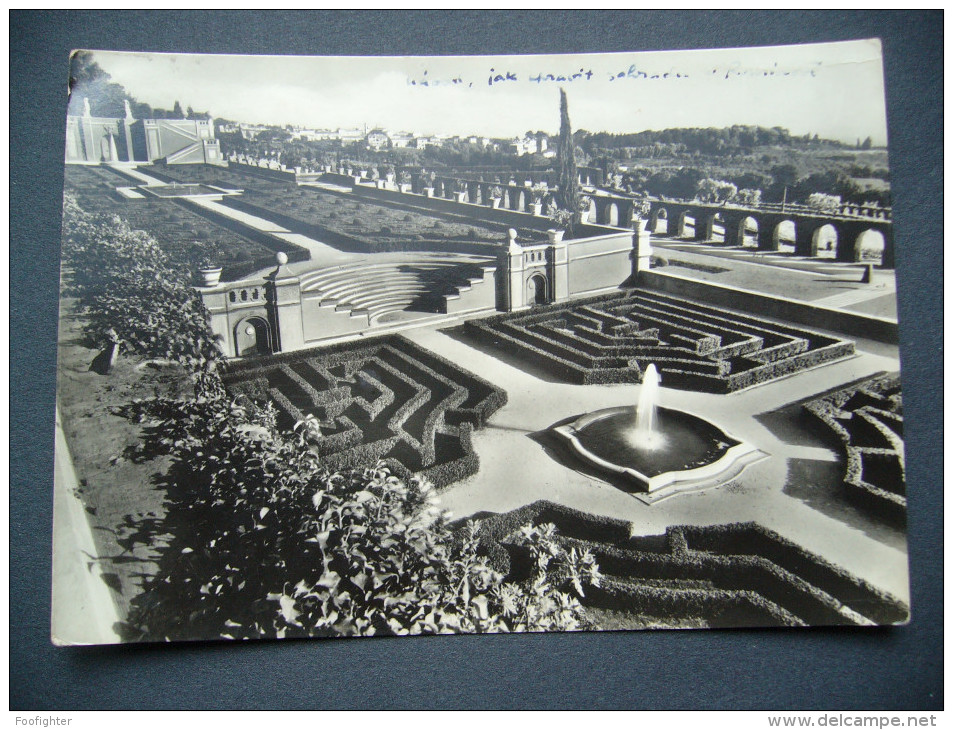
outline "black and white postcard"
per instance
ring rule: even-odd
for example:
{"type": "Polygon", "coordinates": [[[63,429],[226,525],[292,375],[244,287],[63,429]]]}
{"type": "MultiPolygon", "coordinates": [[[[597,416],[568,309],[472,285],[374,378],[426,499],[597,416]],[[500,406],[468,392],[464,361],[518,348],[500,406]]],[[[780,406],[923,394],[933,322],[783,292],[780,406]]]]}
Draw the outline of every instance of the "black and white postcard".
{"type": "Polygon", "coordinates": [[[58,352],[52,638],[59,645],[195,640],[677,628],[904,624],[909,615],[903,425],[890,172],[880,43],[873,41],[722,50],[546,56],[308,57],[185,55],[82,50],[70,58],[58,352]]]}

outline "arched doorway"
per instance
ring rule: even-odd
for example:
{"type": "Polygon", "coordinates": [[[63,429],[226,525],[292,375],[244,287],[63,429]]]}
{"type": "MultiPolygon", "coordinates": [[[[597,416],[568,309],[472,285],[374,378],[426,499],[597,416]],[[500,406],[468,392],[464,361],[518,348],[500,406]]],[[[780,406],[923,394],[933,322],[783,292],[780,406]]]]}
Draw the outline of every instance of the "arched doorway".
{"type": "Polygon", "coordinates": [[[613,226],[619,226],[619,210],[617,204],[613,202],[609,204],[608,209],[608,225],[613,226]]]}
{"type": "Polygon", "coordinates": [[[534,305],[548,304],[547,285],[545,277],[538,273],[531,276],[527,281],[527,294],[526,299],[527,303],[534,305]]]}
{"type": "Polygon", "coordinates": [[[773,235],[774,250],[792,254],[795,252],[796,229],[795,221],[785,220],[778,223],[774,228],[773,235]]]}
{"type": "Polygon", "coordinates": [[[273,351],[271,343],[270,329],[266,320],[261,317],[255,316],[241,320],[236,326],[235,332],[236,356],[245,357],[271,354],[273,351]]]}
{"type": "Polygon", "coordinates": [[[812,248],[815,251],[818,258],[833,259],[837,258],[838,236],[837,231],[833,225],[829,224],[825,224],[817,229],[813,235],[812,248]]]}
{"type": "Polygon", "coordinates": [[[859,234],[855,246],[855,253],[859,261],[865,263],[873,263],[880,267],[883,263],[883,256],[885,248],[885,239],[883,234],[879,231],[871,229],[867,229],[859,234]]]}
{"type": "Polygon", "coordinates": [[[727,222],[723,213],[717,211],[712,217],[711,233],[709,240],[714,243],[724,244],[726,240],[727,226],[727,222]]]}
{"type": "Polygon", "coordinates": [[[657,235],[666,234],[668,233],[668,215],[666,209],[662,208],[657,208],[652,215],[651,213],[650,222],[650,231],[657,235]]]}
{"type": "Polygon", "coordinates": [[[740,239],[738,243],[741,247],[758,248],[759,225],[758,220],[753,217],[749,216],[744,218],[740,225],[740,239]]]}

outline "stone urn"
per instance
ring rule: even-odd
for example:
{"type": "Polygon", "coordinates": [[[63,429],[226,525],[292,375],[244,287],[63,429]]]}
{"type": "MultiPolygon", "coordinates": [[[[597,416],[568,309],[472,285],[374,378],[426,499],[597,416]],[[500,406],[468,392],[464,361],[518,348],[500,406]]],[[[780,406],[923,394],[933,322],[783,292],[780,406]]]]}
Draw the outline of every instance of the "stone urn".
{"type": "Polygon", "coordinates": [[[222,272],[222,267],[208,265],[200,267],[199,272],[203,282],[203,286],[208,287],[218,286],[222,272]]]}
{"type": "Polygon", "coordinates": [[[531,203],[532,214],[536,216],[542,216],[542,203],[538,202],[531,203]]]}
{"type": "Polygon", "coordinates": [[[467,192],[457,192],[453,195],[455,195],[456,202],[461,203],[467,203],[467,192]]]}
{"type": "Polygon", "coordinates": [[[502,199],[498,197],[494,197],[492,198],[491,199],[491,207],[495,209],[501,208],[500,207],[501,201],[502,199]]]}
{"type": "Polygon", "coordinates": [[[560,229],[547,229],[547,235],[550,243],[557,243],[562,241],[565,231],[560,229]]]}
{"type": "Polygon", "coordinates": [[[435,195],[435,188],[433,187],[426,187],[424,188],[425,196],[429,198],[433,198],[435,195]]]}

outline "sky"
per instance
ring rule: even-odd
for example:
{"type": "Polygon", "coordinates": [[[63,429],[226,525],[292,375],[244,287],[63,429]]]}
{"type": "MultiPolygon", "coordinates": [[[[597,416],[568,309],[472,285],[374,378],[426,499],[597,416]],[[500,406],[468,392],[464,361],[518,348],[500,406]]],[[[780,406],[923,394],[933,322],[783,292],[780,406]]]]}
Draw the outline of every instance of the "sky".
{"type": "Polygon", "coordinates": [[[810,133],[851,143],[870,136],[875,146],[886,145],[886,117],[880,41],[875,39],[840,43],[716,50],[564,55],[403,57],[320,57],[169,54],[94,51],[95,61],[134,97],[155,107],[172,108],[175,101],[218,117],[249,123],[290,124],[316,128],[363,127],[436,134],[512,137],[533,130],[557,133],[559,125],[559,87],[566,89],[573,129],[619,133],[679,127],[722,127],[737,124],[786,127],[792,134],[810,133]]]}

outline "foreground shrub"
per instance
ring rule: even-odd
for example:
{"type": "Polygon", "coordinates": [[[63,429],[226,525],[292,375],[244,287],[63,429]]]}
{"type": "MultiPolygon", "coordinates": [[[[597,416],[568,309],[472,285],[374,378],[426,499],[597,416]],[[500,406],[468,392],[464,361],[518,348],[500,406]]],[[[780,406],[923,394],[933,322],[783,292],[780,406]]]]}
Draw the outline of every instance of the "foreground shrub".
{"type": "Polygon", "coordinates": [[[127,223],[115,216],[92,216],[83,211],[72,197],[66,196],[64,203],[64,230],[63,257],[67,272],[67,291],[78,297],[80,310],[87,318],[86,334],[95,345],[103,347],[116,342],[124,351],[145,357],[174,361],[207,378],[221,355],[208,324],[208,313],[198,294],[190,285],[189,272],[174,264],[148,233],[131,229],[127,223]]]}
{"type": "Polygon", "coordinates": [[[330,473],[308,447],[308,424],[300,424],[297,434],[283,433],[275,426],[275,408],[212,397],[185,401],[162,399],[135,402],[124,412],[144,425],[144,438],[137,458],[169,457],[172,463],[166,475],[168,544],[163,551],[158,573],[134,601],[126,624],[126,639],[139,640],[365,635],[501,631],[570,630],[585,627],[577,596],[600,579],[592,554],[560,548],[550,527],[527,527],[519,538],[533,557],[533,575],[518,583],[492,568],[479,550],[479,531],[473,524],[451,530],[428,481],[396,478],[384,465],[330,473]]]}

